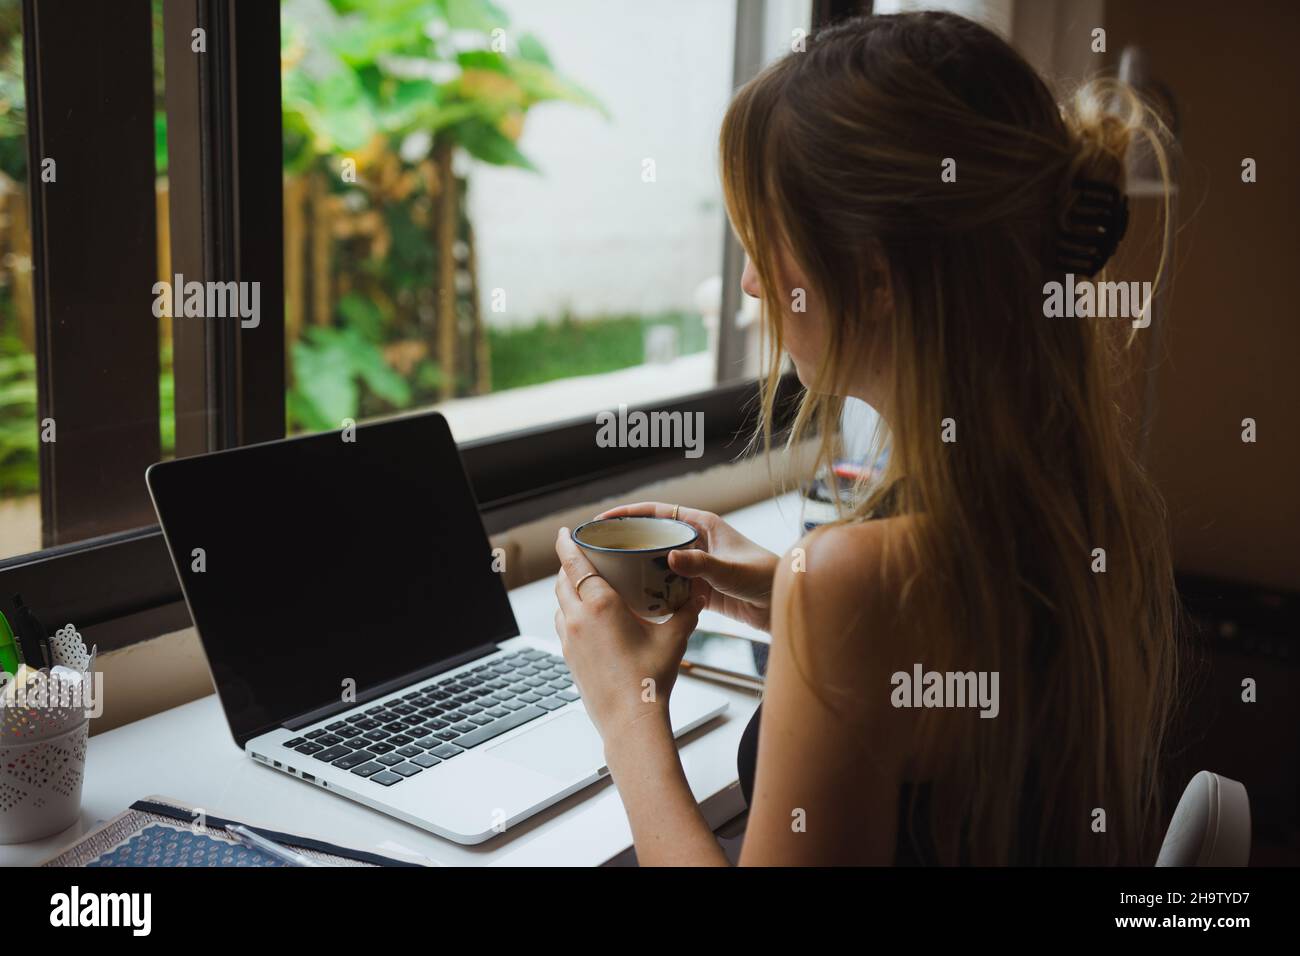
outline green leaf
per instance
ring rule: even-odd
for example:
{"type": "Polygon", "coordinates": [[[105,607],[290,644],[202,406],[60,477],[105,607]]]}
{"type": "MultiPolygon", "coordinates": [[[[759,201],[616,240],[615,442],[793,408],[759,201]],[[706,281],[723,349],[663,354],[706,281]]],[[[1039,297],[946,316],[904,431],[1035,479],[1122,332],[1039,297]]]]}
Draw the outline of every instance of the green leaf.
{"type": "Polygon", "coordinates": [[[440,131],[469,119],[486,117],[489,113],[482,104],[474,102],[457,102],[441,106],[434,106],[420,116],[416,128],[435,134],[440,131]]]}
{"type": "Polygon", "coordinates": [[[448,26],[453,29],[481,30],[487,32],[498,27],[508,26],[508,17],[503,10],[487,0],[444,0],[448,26]]]}
{"type": "Polygon", "coordinates": [[[154,116],[155,148],[155,171],[157,176],[163,176],[167,174],[168,168],[167,134],[166,115],[164,111],[157,110],[154,116]]]}
{"type": "Polygon", "coordinates": [[[505,74],[508,70],[507,58],[503,54],[488,50],[474,50],[457,53],[457,62],[464,69],[482,69],[505,74]]]}
{"type": "Polygon", "coordinates": [[[506,74],[476,69],[466,70],[454,85],[454,91],[459,101],[475,104],[478,108],[477,115],[498,128],[501,118],[512,113],[520,113],[528,107],[528,95],[518,82],[506,74]]]}
{"type": "Polygon", "coordinates": [[[303,393],[295,390],[286,394],[286,418],[291,422],[308,431],[324,431],[339,427],[338,423],[334,422],[323,416],[303,393]]]}
{"type": "Polygon", "coordinates": [[[37,397],[37,390],[35,381],[20,381],[14,382],[0,386],[0,408],[29,408],[34,412],[36,407],[37,397]]]}
{"type": "Polygon", "coordinates": [[[38,490],[39,484],[37,403],[36,362],[24,343],[15,334],[1,333],[0,338],[0,496],[7,497],[14,494],[29,494],[38,490]]]}
{"type": "Polygon", "coordinates": [[[358,371],[366,385],[376,396],[397,407],[404,407],[411,402],[411,390],[407,381],[384,361],[382,355],[376,351],[373,359],[359,366],[358,371]]]}
{"type": "MultiPolygon", "coordinates": [[[[329,422],[323,427],[340,428],[343,419],[356,417],[359,406],[359,389],[355,381],[352,364],[346,351],[328,336],[313,336],[315,347],[303,342],[295,343],[293,349],[295,390],[309,407],[318,428],[321,422],[329,422]]],[[[315,328],[308,331],[318,333],[327,331],[315,328]]]]}
{"type": "Polygon", "coordinates": [[[329,48],[346,63],[354,67],[372,64],[382,55],[391,54],[414,56],[431,56],[435,50],[434,41],[427,35],[426,28],[429,21],[437,18],[436,8],[425,4],[415,4],[404,10],[387,10],[350,16],[343,22],[341,29],[328,37],[329,48]]]}
{"type": "Polygon", "coordinates": [[[545,65],[525,59],[514,59],[509,61],[510,74],[520,85],[534,102],[552,100],[565,101],[593,109],[601,113],[607,119],[611,118],[609,112],[599,100],[580,86],[563,78],[545,65]]]}
{"type": "Polygon", "coordinates": [[[474,157],[494,165],[513,166],[537,172],[537,167],[520,152],[512,141],[499,131],[496,127],[481,119],[470,119],[457,125],[454,130],[454,134],[461,145],[474,157]]]}
{"type": "Polygon", "coordinates": [[[550,68],[554,67],[544,47],[538,38],[529,32],[520,36],[517,42],[519,58],[550,68]]]}
{"type": "Polygon", "coordinates": [[[360,149],[368,143],[375,133],[374,114],[362,90],[355,74],[350,71],[340,70],[326,77],[316,88],[316,129],[319,136],[323,136],[329,149],[348,152],[360,149]]]}
{"type": "Polygon", "coordinates": [[[437,111],[440,98],[438,86],[430,81],[422,79],[388,81],[378,102],[379,126],[386,131],[393,133],[403,133],[422,128],[421,120],[437,111]]]}
{"type": "MultiPolygon", "coordinates": [[[[406,380],[387,364],[381,351],[357,328],[308,327],[305,340],[293,345],[294,385],[287,408],[291,418],[312,429],[339,428],[344,418],[358,417],[361,400],[361,383],[379,399],[402,408],[411,402],[411,389],[406,380]]],[[[351,298],[348,308],[360,316],[368,304],[359,295],[351,298]]]]}
{"type": "Polygon", "coordinates": [[[414,378],[416,386],[424,390],[433,390],[441,386],[444,377],[440,366],[430,361],[421,361],[414,370],[414,378]]]}
{"type": "Polygon", "coordinates": [[[337,302],[337,309],[348,326],[358,331],[364,338],[373,341],[381,338],[386,317],[384,311],[370,299],[351,291],[344,296],[337,302]]]}
{"type": "Polygon", "coordinates": [[[171,368],[166,368],[159,376],[160,440],[162,452],[166,456],[174,453],[175,445],[175,381],[173,372],[171,368]]]}
{"type": "Polygon", "coordinates": [[[437,0],[330,0],[331,5],[339,14],[360,13],[372,18],[378,18],[395,15],[402,18],[416,16],[424,20],[444,18],[442,6],[437,0]]]}
{"type": "Polygon", "coordinates": [[[17,376],[34,373],[36,364],[34,355],[24,351],[16,354],[0,356],[0,378],[11,376],[17,376]]]}

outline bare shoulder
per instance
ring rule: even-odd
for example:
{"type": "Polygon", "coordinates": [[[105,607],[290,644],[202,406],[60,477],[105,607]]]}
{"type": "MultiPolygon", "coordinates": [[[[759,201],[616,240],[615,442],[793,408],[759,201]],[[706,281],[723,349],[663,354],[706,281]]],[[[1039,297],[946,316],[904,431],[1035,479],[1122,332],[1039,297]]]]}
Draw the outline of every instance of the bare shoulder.
{"type": "Polygon", "coordinates": [[[861,625],[874,625],[872,633],[881,637],[878,627],[893,627],[901,604],[904,590],[917,569],[909,541],[916,518],[908,516],[826,526],[810,532],[789,550],[778,568],[774,588],[774,604],[797,609],[807,628],[819,633],[835,633],[861,625]]]}
{"type": "Polygon", "coordinates": [[[915,518],[902,516],[855,523],[829,525],[804,535],[788,552],[777,568],[772,608],[783,620],[783,632],[794,645],[807,645],[809,659],[823,674],[866,678],[876,666],[893,657],[892,650],[909,639],[907,621],[900,613],[905,590],[918,569],[908,542],[915,518]]]}

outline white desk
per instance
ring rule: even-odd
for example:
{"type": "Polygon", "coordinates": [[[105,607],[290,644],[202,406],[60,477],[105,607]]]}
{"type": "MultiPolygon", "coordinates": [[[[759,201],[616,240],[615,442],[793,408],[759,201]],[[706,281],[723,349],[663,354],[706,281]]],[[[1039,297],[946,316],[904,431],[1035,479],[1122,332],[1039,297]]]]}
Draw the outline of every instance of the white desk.
{"type": "MultiPolygon", "coordinates": [[[[246,757],[233,741],[215,694],[90,738],[81,819],[70,829],[43,841],[0,848],[0,865],[31,865],[44,861],[83,833],[148,795],[167,796],[225,817],[391,855],[414,854],[441,865],[600,865],[632,847],[630,828],[615,786],[607,779],[573,795],[496,838],[474,847],[456,844],[258,764],[246,757]]],[[[736,753],[740,737],[759,699],[751,692],[708,683],[730,701],[727,712],[679,741],[685,773],[711,827],[717,828],[744,810],[736,772],[736,753]]],[[[737,511],[727,518],[742,533],[780,554],[802,533],[798,497],[791,494],[737,511]]],[[[512,591],[509,595],[522,633],[550,641],[559,652],[553,621],[556,604],[550,577],[512,591]]],[[[740,633],[741,626],[706,611],[700,624],[740,633]]]]}

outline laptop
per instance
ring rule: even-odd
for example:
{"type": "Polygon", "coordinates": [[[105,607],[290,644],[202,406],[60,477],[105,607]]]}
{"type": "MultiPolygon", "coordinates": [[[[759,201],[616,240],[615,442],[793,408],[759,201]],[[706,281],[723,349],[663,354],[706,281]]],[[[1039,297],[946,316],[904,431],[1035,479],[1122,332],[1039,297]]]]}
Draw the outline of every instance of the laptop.
{"type": "MultiPolygon", "coordinates": [[[[439,413],[425,413],[327,432],[155,464],[146,471],[148,487],[234,741],[256,762],[464,845],[483,842],[608,774],[602,745],[554,640],[521,635],[447,421],[439,413]]],[[[678,737],[723,712],[728,704],[720,694],[682,679],[669,701],[672,731],[678,737]]]]}

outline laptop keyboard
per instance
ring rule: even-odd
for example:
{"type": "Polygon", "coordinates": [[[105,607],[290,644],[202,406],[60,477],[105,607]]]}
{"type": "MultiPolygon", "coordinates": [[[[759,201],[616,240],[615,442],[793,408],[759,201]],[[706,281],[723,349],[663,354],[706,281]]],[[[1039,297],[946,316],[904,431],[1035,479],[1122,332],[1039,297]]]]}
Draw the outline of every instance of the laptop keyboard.
{"type": "Polygon", "coordinates": [[[563,658],[531,649],[508,654],[424,686],[288,740],[284,746],[388,788],[580,698],[563,658]]]}

